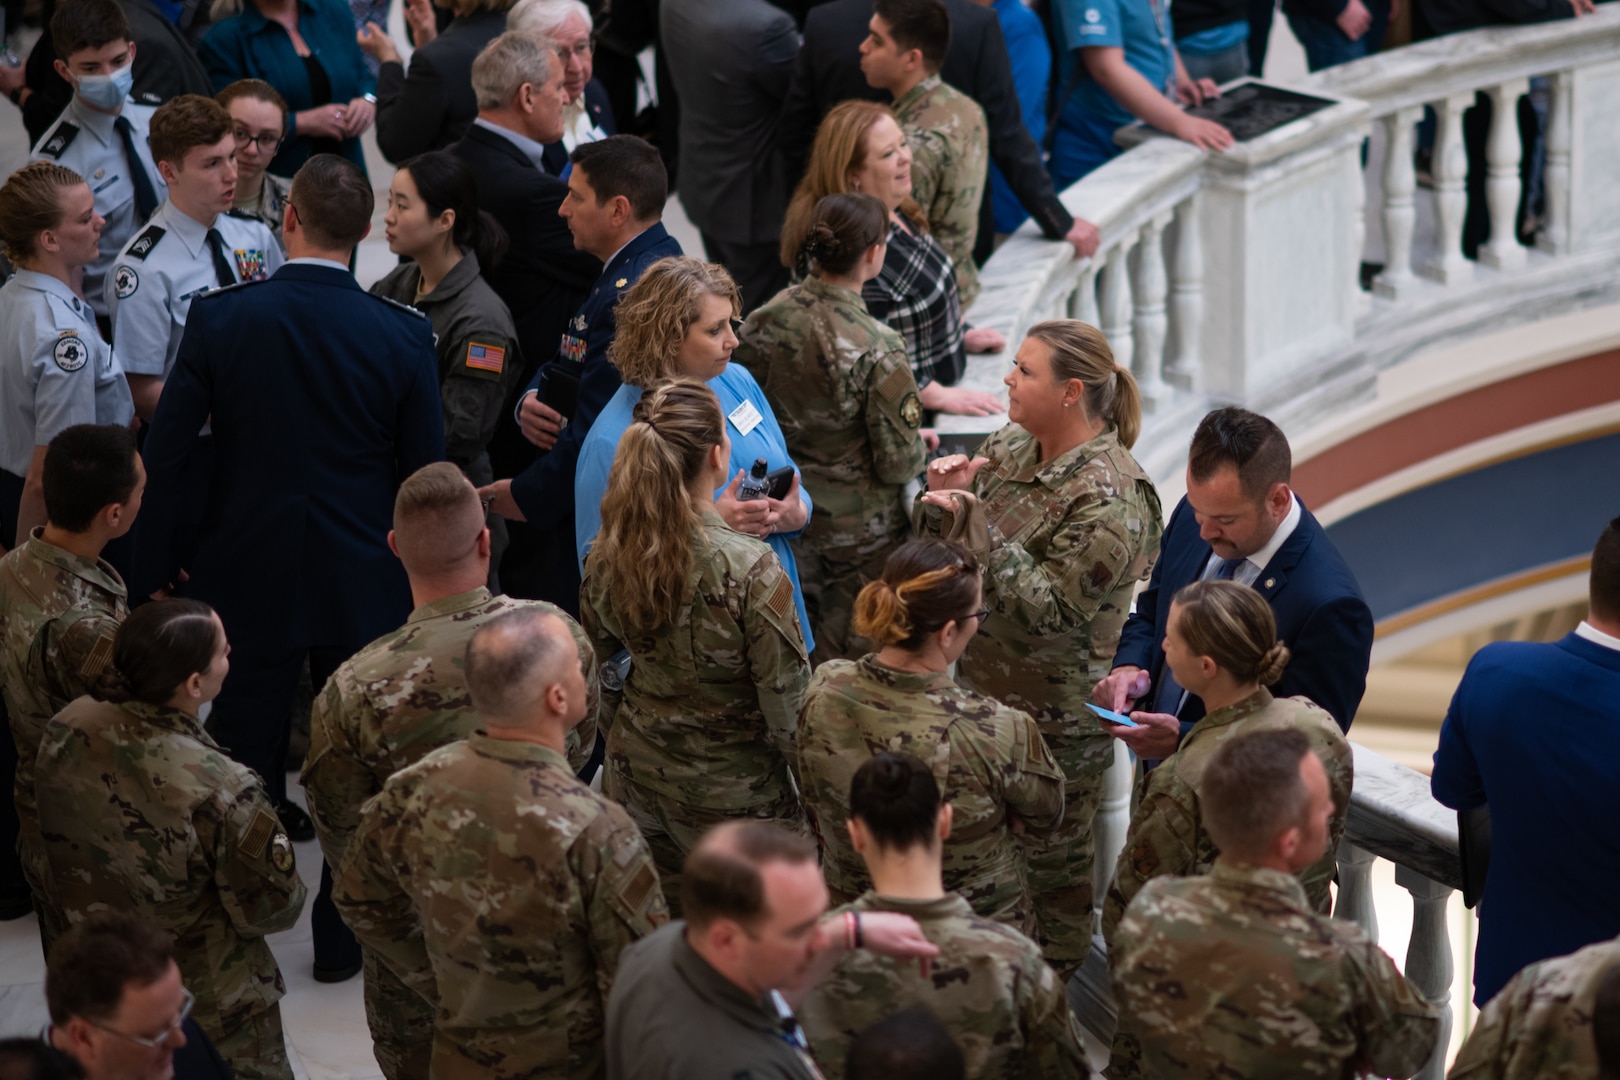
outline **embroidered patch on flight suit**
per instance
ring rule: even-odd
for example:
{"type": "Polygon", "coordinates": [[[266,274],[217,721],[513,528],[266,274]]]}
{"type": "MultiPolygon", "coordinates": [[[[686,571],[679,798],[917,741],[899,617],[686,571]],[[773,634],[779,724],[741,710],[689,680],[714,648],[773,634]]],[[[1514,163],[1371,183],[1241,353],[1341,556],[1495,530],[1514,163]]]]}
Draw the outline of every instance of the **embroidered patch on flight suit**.
{"type": "Polygon", "coordinates": [[[794,589],[790,580],[785,576],[779,580],[778,584],[768,599],[766,605],[779,619],[786,620],[795,611],[794,594],[794,589]]]}
{"type": "Polygon", "coordinates": [[[469,368],[489,372],[498,375],[503,371],[504,365],[505,349],[499,346],[474,342],[469,342],[464,364],[469,368]]]}
{"type": "Polygon", "coordinates": [[[252,861],[264,856],[266,846],[270,843],[272,837],[280,835],[280,824],[275,815],[267,809],[261,807],[256,812],[252,822],[239,841],[239,850],[252,861]]]}
{"type": "Polygon", "coordinates": [[[115,269],[114,278],[115,295],[119,300],[126,299],[137,291],[139,283],[138,273],[132,267],[125,265],[120,265],[115,269]]]}
{"type": "Polygon", "coordinates": [[[876,389],[880,397],[892,403],[900,402],[908,392],[914,393],[914,379],[910,377],[910,373],[907,369],[897,367],[879,383],[876,389]]]}
{"type": "Polygon", "coordinates": [[[92,680],[100,675],[110,660],[114,642],[114,634],[110,632],[103,634],[85,657],[81,665],[80,672],[85,679],[92,680]]]}
{"type": "Polygon", "coordinates": [[[65,372],[75,372],[84,367],[88,360],[88,352],[83,341],[76,333],[68,332],[59,337],[53,349],[53,359],[57,366],[65,372]]]}

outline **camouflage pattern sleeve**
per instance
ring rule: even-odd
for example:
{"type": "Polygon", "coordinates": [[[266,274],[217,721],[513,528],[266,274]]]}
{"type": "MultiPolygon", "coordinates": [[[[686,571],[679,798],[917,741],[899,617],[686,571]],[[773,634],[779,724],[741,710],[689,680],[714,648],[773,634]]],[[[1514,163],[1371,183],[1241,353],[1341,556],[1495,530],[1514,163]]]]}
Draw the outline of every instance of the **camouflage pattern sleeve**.
{"type": "Polygon", "coordinates": [[[343,865],[334,869],[333,900],[346,923],[363,945],[375,952],[405,985],[433,1003],[439,1000],[436,980],[415,908],[396,876],[396,868],[404,864],[389,847],[388,836],[399,810],[395,804],[405,786],[391,787],[366,803],[361,812],[359,825],[343,865]]]}
{"type": "Polygon", "coordinates": [[[596,701],[595,727],[605,737],[609,732],[622,700],[622,686],[611,687],[603,683],[599,665],[606,663],[625,647],[613,630],[604,623],[603,614],[611,618],[611,607],[604,602],[599,610],[592,584],[591,568],[588,561],[580,598],[580,627],[588,645],[592,648],[595,668],[586,670],[589,693],[596,701]]]}
{"type": "Polygon", "coordinates": [[[1113,500],[1090,500],[1074,505],[1072,517],[1056,530],[1040,560],[1001,533],[994,534],[987,564],[986,590],[997,612],[1028,633],[1054,635],[1085,628],[1131,570],[1136,548],[1116,511],[1125,509],[1125,503],[1113,500]]]}
{"type": "Polygon", "coordinates": [[[88,609],[75,616],[47,623],[41,630],[40,653],[49,658],[45,672],[49,687],[48,692],[63,701],[70,701],[84,695],[111,658],[113,640],[122,619],[107,611],[88,609]]]}
{"type": "Polygon", "coordinates": [[[1092,1074],[1083,1050],[1079,1025],[1069,1005],[1064,985],[1049,964],[1041,963],[1034,974],[1032,990],[1024,1007],[1023,1023],[1025,1044],[1023,1076],[1031,1080],[1085,1080],[1092,1074]]]}
{"type": "Polygon", "coordinates": [[[1065,807],[1064,785],[1065,775],[1053,756],[1035,721],[1024,712],[1008,709],[1012,716],[1013,752],[1003,767],[1006,780],[1005,796],[1007,808],[1024,822],[1027,835],[1040,837],[1061,824],[1065,807]]]}
{"type": "Polygon", "coordinates": [[[919,433],[922,412],[915,379],[902,342],[892,333],[879,341],[875,365],[867,381],[867,400],[864,414],[872,451],[874,478],[885,484],[902,484],[920,474],[926,461],[926,448],[919,433]]]}
{"type": "Polygon", "coordinates": [[[935,205],[942,193],[945,169],[949,154],[943,138],[936,132],[908,125],[905,133],[908,145],[912,152],[912,184],[911,197],[923,210],[931,226],[938,221],[940,208],[935,205]]]}
{"type": "Polygon", "coordinates": [[[1111,943],[1127,908],[1148,881],[1166,875],[1184,876],[1195,872],[1199,861],[1196,843],[1200,831],[1197,806],[1185,804],[1178,794],[1151,782],[1153,776],[1173,772],[1171,763],[1162,763],[1154,773],[1129,823],[1125,841],[1103,904],[1102,933],[1105,941],[1111,943]]]}
{"type": "Polygon", "coordinates": [[[195,826],[209,853],[220,901],[239,933],[253,938],[288,929],[296,923],[306,896],[306,888],[296,870],[293,849],[256,774],[237,766],[239,772],[222,778],[221,786],[210,801],[199,809],[195,826]]]}
{"type": "MultiPolygon", "coordinates": [[[[1471,1031],[1446,1074],[1447,1080],[1510,1080],[1509,1062],[1513,1060],[1513,1037],[1520,1029],[1530,994],[1534,989],[1539,964],[1533,964],[1519,971],[1480,1011],[1471,1031]]],[[[1554,1069],[1538,1069],[1534,1075],[1554,1075],[1554,1069]]]]}
{"type": "MultiPolygon", "coordinates": [[[[500,416],[507,386],[520,367],[514,343],[499,333],[474,332],[443,354],[449,359],[441,385],[446,457],[466,472],[486,450],[500,416]]],[[[488,482],[480,477],[471,477],[475,483],[488,482]]]]}
{"type": "Polygon", "coordinates": [[[602,1002],[607,1002],[623,950],[669,921],[669,913],[651,853],[639,830],[617,806],[610,806],[594,820],[574,848],[574,858],[581,864],[576,867],[575,880],[590,884],[586,901],[589,943],[596,962],[596,978],[602,1002]]]}
{"type": "Polygon", "coordinates": [[[744,582],[744,629],[746,637],[747,660],[770,737],[790,769],[796,788],[799,784],[796,730],[811,674],[797,613],[793,584],[773,553],[767,551],[755,562],[744,582]]]}
{"type": "Polygon", "coordinates": [[[352,671],[346,666],[338,668],[315,699],[311,711],[310,741],[300,779],[306,794],[309,809],[326,862],[333,867],[342,865],[359,820],[360,807],[379,790],[375,777],[349,736],[351,731],[377,729],[378,724],[357,719],[360,711],[370,711],[370,703],[353,683],[352,671]]]}
{"type": "Polygon", "coordinates": [[[1439,1036],[1441,1010],[1424,998],[1403,976],[1387,953],[1352,924],[1334,923],[1334,927],[1348,940],[1344,942],[1345,970],[1366,1071],[1382,1076],[1411,1076],[1428,1060],[1439,1036]]]}

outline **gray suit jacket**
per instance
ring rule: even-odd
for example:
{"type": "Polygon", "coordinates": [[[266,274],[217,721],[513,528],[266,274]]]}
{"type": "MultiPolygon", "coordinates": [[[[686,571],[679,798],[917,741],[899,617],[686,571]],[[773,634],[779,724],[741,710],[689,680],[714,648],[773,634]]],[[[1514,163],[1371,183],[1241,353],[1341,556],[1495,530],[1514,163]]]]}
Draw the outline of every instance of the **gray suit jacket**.
{"type": "Polygon", "coordinates": [[[801,40],[791,16],[763,0],[662,0],[660,15],[663,56],[668,62],[680,104],[678,192],[688,216],[703,234],[734,243],[766,243],[778,238],[791,184],[784,181],[778,149],[778,121],[801,40]]]}

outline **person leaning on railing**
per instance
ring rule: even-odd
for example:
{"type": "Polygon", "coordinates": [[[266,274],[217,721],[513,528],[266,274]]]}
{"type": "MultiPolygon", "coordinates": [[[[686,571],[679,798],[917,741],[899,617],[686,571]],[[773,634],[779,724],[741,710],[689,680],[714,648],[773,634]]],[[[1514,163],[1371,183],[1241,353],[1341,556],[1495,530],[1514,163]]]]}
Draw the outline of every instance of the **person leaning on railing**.
{"type": "Polygon", "coordinates": [[[1078,968],[1092,946],[1092,825],[1101,797],[1103,775],[1114,756],[1107,737],[1086,705],[1093,684],[1106,674],[1138,581],[1146,578],[1157,555],[1163,525],[1159,498],[1151,480],[1129,452],[1141,428],[1140,396],[1132,375],[1118,364],[1101,332],[1073,319],[1038,323],[1018,350],[1014,369],[1007,377],[1010,423],[988,438],[974,458],[954,454],[931,463],[916,519],[919,533],[961,538],[984,565],[987,616],[958,664],[961,683],[1032,714],[1067,777],[1064,823],[1045,841],[1026,843],[1040,941],[1050,961],[1065,975],[1078,968]]]}

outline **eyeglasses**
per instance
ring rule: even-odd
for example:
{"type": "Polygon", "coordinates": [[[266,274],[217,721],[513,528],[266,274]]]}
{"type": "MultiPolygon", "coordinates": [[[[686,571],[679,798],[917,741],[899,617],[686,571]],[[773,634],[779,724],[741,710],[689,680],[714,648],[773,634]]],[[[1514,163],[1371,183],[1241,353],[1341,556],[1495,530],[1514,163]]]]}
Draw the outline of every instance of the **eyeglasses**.
{"type": "Polygon", "coordinates": [[[273,135],[267,132],[255,135],[244,129],[238,128],[233,130],[233,136],[236,143],[239,148],[252,144],[262,152],[272,154],[276,152],[284,140],[284,136],[279,133],[273,135]]]}
{"type": "Polygon", "coordinates": [[[194,996],[189,990],[182,988],[183,996],[180,1010],[177,1016],[161,1034],[150,1038],[132,1035],[118,1031],[92,1020],[87,1021],[99,1030],[126,1040],[151,1050],[160,1050],[168,1046],[171,1039],[182,1026],[191,1013],[195,1000],[194,996]]]}
{"type": "Polygon", "coordinates": [[[572,46],[557,46],[555,52],[565,61],[571,57],[576,59],[583,60],[589,58],[594,52],[594,40],[587,39],[572,46]]]}
{"type": "Polygon", "coordinates": [[[959,621],[965,622],[968,618],[981,622],[992,613],[993,609],[986,608],[969,614],[959,621]]]}

